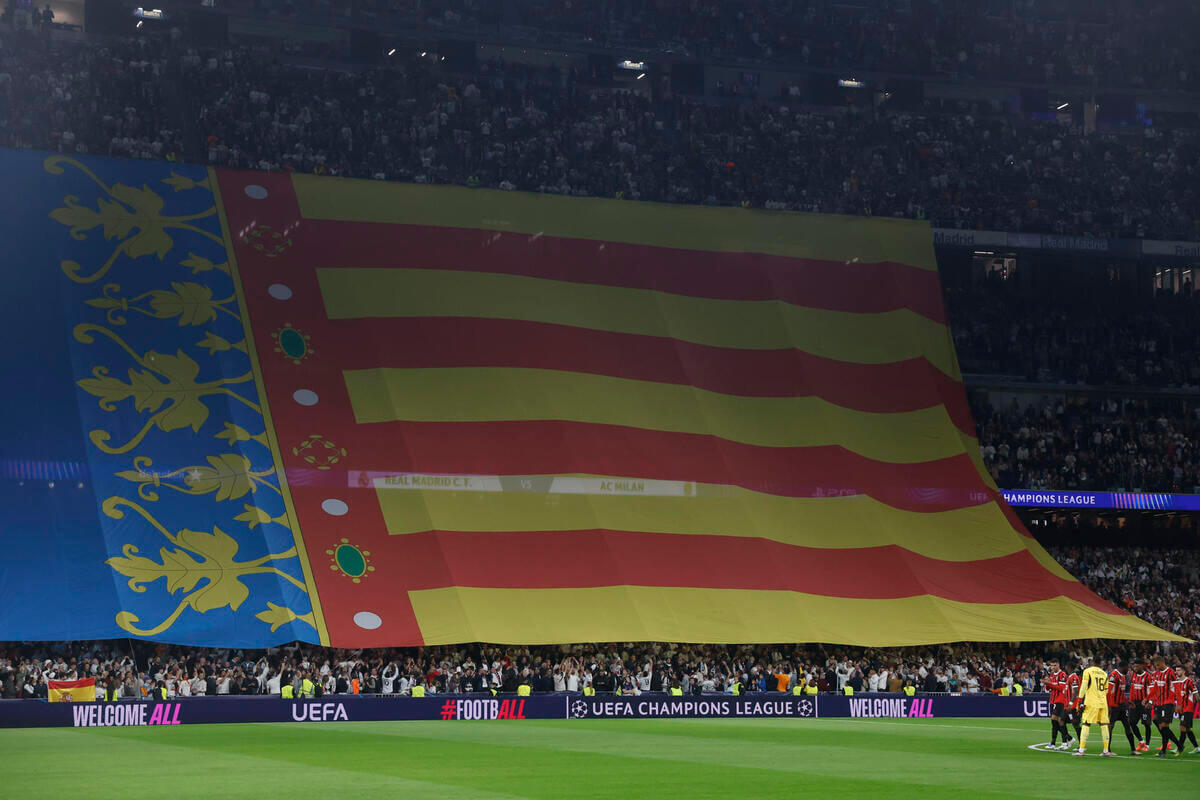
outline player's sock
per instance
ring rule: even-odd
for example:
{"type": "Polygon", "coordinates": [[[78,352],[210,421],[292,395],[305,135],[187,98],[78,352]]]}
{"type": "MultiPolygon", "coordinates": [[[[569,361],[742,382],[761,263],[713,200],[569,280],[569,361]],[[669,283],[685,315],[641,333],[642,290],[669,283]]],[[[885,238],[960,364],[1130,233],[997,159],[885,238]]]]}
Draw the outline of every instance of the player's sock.
{"type": "Polygon", "coordinates": [[[1123,722],[1123,728],[1131,749],[1136,750],[1137,742],[1129,724],[1123,722]]]}
{"type": "Polygon", "coordinates": [[[1076,733],[1077,740],[1081,734],[1081,728],[1080,723],[1074,722],[1072,723],[1076,733]]]}
{"type": "Polygon", "coordinates": [[[1055,720],[1051,720],[1052,731],[1051,746],[1057,745],[1057,740],[1059,733],[1059,723],[1055,720]]]}
{"type": "Polygon", "coordinates": [[[1151,726],[1149,722],[1144,722],[1145,733],[1142,739],[1143,743],[1149,745],[1150,740],[1152,735],[1151,730],[1152,732],[1151,726]]]}
{"type": "Polygon", "coordinates": [[[1110,752],[1111,735],[1108,726],[1103,725],[1101,726],[1103,743],[1103,752],[1110,752]]]}
{"type": "Polygon", "coordinates": [[[1087,741],[1090,733],[1090,725],[1084,724],[1082,726],[1079,741],[1079,749],[1086,750],[1087,741]]]}
{"type": "Polygon", "coordinates": [[[1186,736],[1193,746],[1200,746],[1194,733],[1190,728],[1186,732],[1186,736]]]}

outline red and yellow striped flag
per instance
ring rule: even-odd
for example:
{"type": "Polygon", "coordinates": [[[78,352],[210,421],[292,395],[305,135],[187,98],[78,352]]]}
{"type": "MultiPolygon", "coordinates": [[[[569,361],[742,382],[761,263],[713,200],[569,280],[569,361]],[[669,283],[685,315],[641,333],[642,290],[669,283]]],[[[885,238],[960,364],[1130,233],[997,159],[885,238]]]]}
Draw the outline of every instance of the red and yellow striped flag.
{"type": "Polygon", "coordinates": [[[47,681],[49,702],[96,702],[96,689],[94,677],[71,681],[51,680],[47,681]]]}
{"type": "Polygon", "coordinates": [[[887,646],[951,641],[1081,638],[1173,638],[1098,598],[1067,574],[1024,530],[984,471],[945,315],[928,226],[913,222],[633,203],[222,171],[217,175],[289,496],[301,530],[321,641],[356,647],[477,641],[524,643],[643,640],[710,642],[811,641],[887,646]]]}

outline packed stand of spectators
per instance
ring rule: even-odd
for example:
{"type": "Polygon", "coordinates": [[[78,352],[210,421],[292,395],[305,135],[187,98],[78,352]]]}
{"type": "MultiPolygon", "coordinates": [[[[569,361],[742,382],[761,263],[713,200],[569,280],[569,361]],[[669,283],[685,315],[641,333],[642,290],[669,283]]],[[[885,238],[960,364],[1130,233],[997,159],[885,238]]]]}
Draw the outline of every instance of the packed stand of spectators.
{"type": "Polygon", "coordinates": [[[1042,383],[1183,388],[1200,388],[1200,298],[1189,281],[1179,295],[1164,294],[1152,299],[1134,296],[1122,288],[1091,290],[1081,285],[1075,291],[1044,294],[999,284],[947,291],[947,311],[961,367],[965,373],[1002,374],[1042,383]]]}
{"type": "Polygon", "coordinates": [[[112,40],[103,44],[52,43],[48,38],[0,27],[0,146],[39,149],[74,154],[87,154],[149,159],[177,159],[182,149],[182,133],[168,121],[166,109],[170,85],[167,80],[169,41],[142,37],[112,40]]]}
{"type": "Polygon", "coordinates": [[[1099,547],[1050,547],[1049,551],[1059,563],[1104,599],[1164,629],[1194,640],[1200,640],[1200,594],[1195,590],[1200,584],[1200,555],[1195,550],[1099,547]]]}
{"type": "MultiPolygon", "coordinates": [[[[581,644],[532,647],[477,645],[346,651],[295,644],[262,652],[189,648],[148,643],[79,642],[58,644],[16,644],[0,647],[0,693],[5,697],[46,697],[46,681],[96,677],[98,696],[142,697],[164,687],[170,697],[239,694],[282,694],[284,685],[298,687],[310,679],[321,694],[411,694],[415,686],[427,692],[516,692],[522,683],[535,692],[617,692],[624,694],[678,690],[686,694],[713,692],[777,692],[812,684],[818,691],[895,692],[910,684],[919,692],[995,693],[1020,682],[1022,692],[1038,691],[1046,660],[1054,656],[1074,665],[1098,653],[1117,653],[1122,660],[1146,654],[1144,643],[1047,642],[1020,644],[961,644],[904,648],[859,648],[812,645],[711,645],[648,643],[581,644]]],[[[1051,551],[1072,572],[1107,599],[1160,626],[1191,638],[1200,637],[1200,599],[1193,589],[1200,580],[1200,550],[1100,549],[1058,548],[1051,551]]],[[[1175,645],[1166,650],[1171,660],[1194,661],[1198,654],[1192,645],[1175,645]]]]}
{"type": "Polygon", "coordinates": [[[502,31],[551,46],[562,41],[673,52],[712,60],[734,59],[817,68],[854,69],[1036,83],[1054,83],[1192,90],[1200,89],[1200,54],[1190,33],[1200,28],[1200,14],[1195,3],[1178,0],[1133,4],[1119,0],[1101,0],[1082,4],[1068,0],[998,0],[860,0],[851,4],[826,0],[756,0],[739,4],[712,0],[658,0],[654,2],[555,0],[360,0],[350,3],[322,0],[230,0],[233,8],[260,13],[444,29],[502,31]]]}
{"type": "Polygon", "coordinates": [[[1027,125],[1011,117],[956,114],[817,112],[781,102],[733,105],[666,95],[657,100],[593,87],[576,71],[496,63],[482,64],[474,75],[450,75],[430,59],[416,56],[384,68],[361,71],[319,71],[282,63],[267,53],[238,48],[210,57],[195,57],[186,81],[199,99],[198,125],[207,138],[209,163],[228,166],[309,171],[359,177],[646,200],[930,219],[936,226],[1125,237],[1194,238],[1200,235],[1200,134],[1184,130],[1088,135],[1059,124],[1027,125]]]}
{"type": "Polygon", "coordinates": [[[295,66],[268,52],[238,47],[209,52],[150,37],[93,45],[82,41],[59,44],[21,32],[0,39],[0,144],[60,151],[202,161],[216,165],[632,199],[929,219],[938,227],[1177,239],[1200,239],[1200,132],[1178,129],[1090,135],[1057,123],[1031,124],[1001,114],[816,111],[785,99],[735,104],[656,91],[657,99],[601,88],[578,71],[497,63],[480,64],[473,74],[450,74],[432,57],[398,54],[386,68],[334,70],[295,66]],[[183,152],[185,139],[175,127],[198,133],[200,152],[183,152]],[[169,108],[180,114],[174,126],[166,117],[169,108]]]}
{"type": "MultiPolygon", "coordinates": [[[[416,651],[388,650],[340,651],[292,645],[263,654],[244,651],[162,647],[145,658],[118,653],[106,643],[75,643],[45,647],[15,645],[0,653],[0,681],[4,697],[45,698],[48,681],[96,677],[98,698],[144,698],[163,686],[171,697],[281,693],[285,684],[298,693],[304,679],[313,680],[319,694],[411,694],[415,686],[428,693],[515,693],[523,683],[534,692],[619,692],[624,695],[681,690],[684,694],[733,693],[782,692],[812,684],[818,692],[840,692],[848,685],[856,692],[900,692],[906,684],[921,692],[988,693],[1020,683],[1022,692],[1039,691],[1044,661],[1052,657],[1078,662],[1092,654],[1087,644],[1058,642],[1008,646],[982,644],[888,649],[770,645],[730,646],[625,643],[526,647],[480,645],[426,648],[416,651]]],[[[1173,658],[1195,658],[1187,648],[1177,648],[1173,658]]]]}
{"type": "Polygon", "coordinates": [[[1008,407],[994,408],[984,396],[976,394],[971,404],[984,460],[997,484],[1007,489],[1123,491],[1194,493],[1200,486],[1200,405],[1194,400],[1155,400],[1101,396],[1043,398],[1022,407],[1014,400],[1008,407]]]}

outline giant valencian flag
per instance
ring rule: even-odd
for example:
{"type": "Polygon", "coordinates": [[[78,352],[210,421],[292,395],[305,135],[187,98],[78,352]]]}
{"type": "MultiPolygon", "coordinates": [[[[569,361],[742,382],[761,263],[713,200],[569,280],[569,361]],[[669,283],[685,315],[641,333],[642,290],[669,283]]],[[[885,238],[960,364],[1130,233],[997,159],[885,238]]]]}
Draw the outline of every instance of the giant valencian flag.
{"type": "Polygon", "coordinates": [[[893,645],[960,640],[1173,637],[1100,600],[1059,567],[1022,528],[983,471],[940,296],[929,227],[910,222],[655,205],[53,157],[6,152],[0,162],[20,191],[5,194],[7,340],[18,357],[7,370],[0,639],[136,636],[191,643],[259,645],[297,639],[354,647],[473,641],[552,642],[650,639],[705,642],[814,641],[893,645]]]}

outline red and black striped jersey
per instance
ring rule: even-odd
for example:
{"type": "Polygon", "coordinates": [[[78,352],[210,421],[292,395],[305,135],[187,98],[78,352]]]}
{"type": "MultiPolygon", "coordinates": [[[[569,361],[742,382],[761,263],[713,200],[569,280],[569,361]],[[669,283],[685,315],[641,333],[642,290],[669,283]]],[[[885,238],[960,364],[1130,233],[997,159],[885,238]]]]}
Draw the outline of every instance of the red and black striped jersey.
{"type": "Polygon", "coordinates": [[[1059,671],[1050,673],[1044,678],[1044,684],[1050,693],[1050,704],[1067,703],[1067,673],[1060,669],[1059,671]]]}
{"type": "Polygon", "coordinates": [[[1148,684],[1149,676],[1145,671],[1138,673],[1131,674],[1130,680],[1129,699],[1136,702],[1145,701],[1148,696],[1148,684]]]}
{"type": "Polygon", "coordinates": [[[1126,677],[1119,669],[1114,669],[1109,673],[1108,704],[1111,707],[1119,706],[1127,701],[1128,697],[1126,693],[1126,677]]]}
{"type": "Polygon", "coordinates": [[[1194,698],[1196,691],[1196,686],[1192,679],[1188,677],[1174,680],[1172,684],[1171,700],[1176,706],[1176,711],[1180,713],[1194,713],[1196,706],[1194,698]]]}
{"type": "Polygon", "coordinates": [[[1150,673],[1149,699],[1155,705],[1163,705],[1171,703],[1171,685],[1176,679],[1176,674],[1172,668],[1168,667],[1163,670],[1155,670],[1150,673]]]}
{"type": "Polygon", "coordinates": [[[1079,694],[1079,688],[1081,684],[1081,676],[1077,673],[1072,673],[1068,676],[1067,683],[1067,705],[1072,708],[1078,705],[1080,701],[1079,694]]]}

